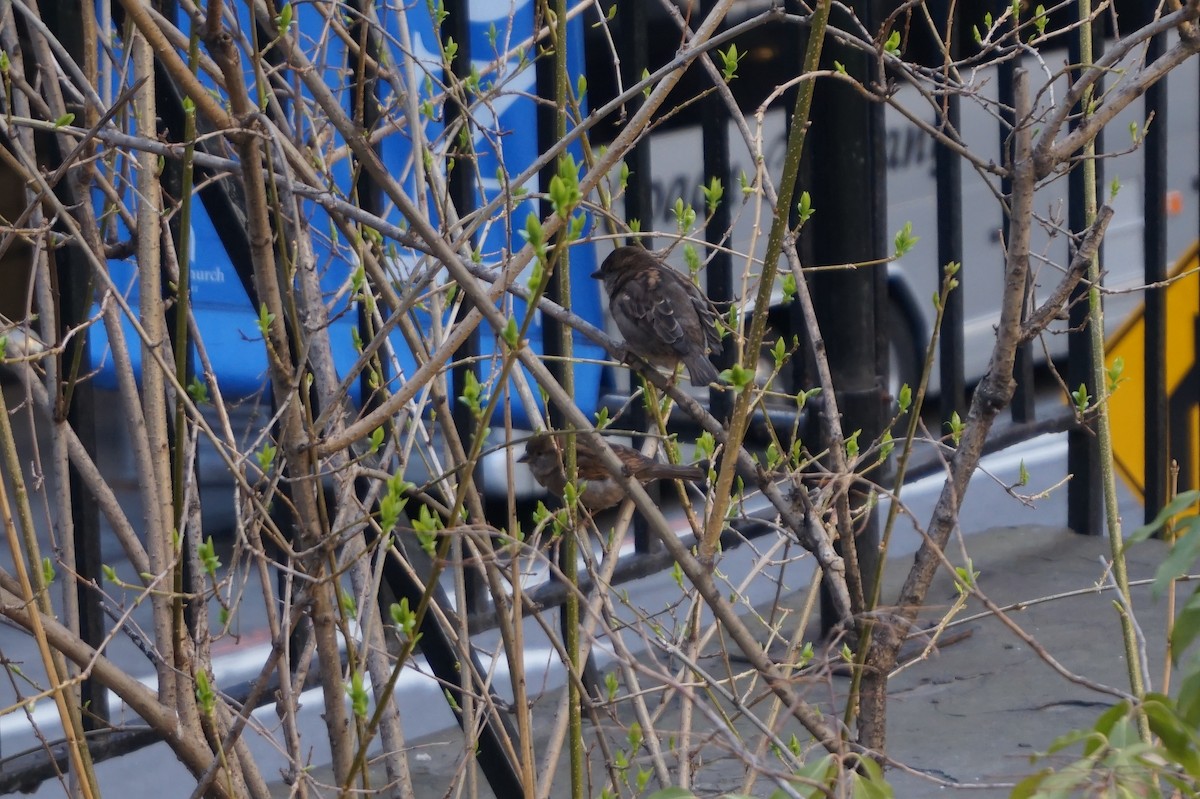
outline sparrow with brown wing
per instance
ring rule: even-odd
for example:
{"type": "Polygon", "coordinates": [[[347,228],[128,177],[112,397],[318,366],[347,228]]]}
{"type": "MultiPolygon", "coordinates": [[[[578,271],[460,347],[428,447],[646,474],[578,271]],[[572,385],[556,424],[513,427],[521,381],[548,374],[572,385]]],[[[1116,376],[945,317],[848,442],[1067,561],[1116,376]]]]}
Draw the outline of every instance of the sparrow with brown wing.
{"type": "Polygon", "coordinates": [[[705,386],[719,380],[719,374],[707,356],[708,352],[720,353],[722,349],[721,337],[716,326],[718,312],[710,300],[684,275],[664,264],[651,253],[639,247],[623,246],[610,253],[592,277],[602,280],[609,297],[609,308],[629,350],[654,365],[675,369],[681,361],[687,366],[692,386],[705,386]]]}
{"type": "MultiPolygon", "coordinates": [[[[616,505],[627,496],[625,489],[604,466],[595,445],[585,437],[578,435],[576,442],[578,479],[584,484],[579,500],[589,511],[596,512],[616,505]]],[[[553,433],[539,432],[528,441],[524,453],[517,461],[527,464],[538,483],[559,497],[563,497],[566,484],[566,474],[561,449],[563,445],[553,433]]],[[[644,484],[655,480],[676,479],[696,482],[706,480],[708,469],[705,462],[689,465],[677,465],[659,462],[630,447],[610,442],[611,448],[623,464],[625,473],[644,484]]]]}

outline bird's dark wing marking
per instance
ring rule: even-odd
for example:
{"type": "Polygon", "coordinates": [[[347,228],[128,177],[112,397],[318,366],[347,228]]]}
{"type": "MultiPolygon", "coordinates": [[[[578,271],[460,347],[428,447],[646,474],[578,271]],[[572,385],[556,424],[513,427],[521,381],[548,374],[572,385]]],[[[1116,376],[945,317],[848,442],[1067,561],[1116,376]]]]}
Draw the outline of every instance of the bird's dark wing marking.
{"type": "Polygon", "coordinates": [[[699,327],[703,332],[707,346],[715,353],[720,353],[722,349],[721,336],[717,329],[716,324],[719,314],[711,300],[702,292],[698,286],[682,274],[674,270],[670,270],[670,274],[673,281],[686,295],[696,315],[699,327]]]}

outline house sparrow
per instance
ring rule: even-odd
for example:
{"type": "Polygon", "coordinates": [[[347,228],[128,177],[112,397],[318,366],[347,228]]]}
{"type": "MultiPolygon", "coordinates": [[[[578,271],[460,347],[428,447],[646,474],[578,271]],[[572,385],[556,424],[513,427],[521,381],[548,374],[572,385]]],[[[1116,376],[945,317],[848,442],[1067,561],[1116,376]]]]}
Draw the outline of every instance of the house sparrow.
{"type": "Polygon", "coordinates": [[[623,246],[610,253],[591,277],[602,280],[609,297],[610,310],[629,350],[653,364],[675,369],[681,360],[687,365],[692,386],[705,386],[719,380],[719,374],[707,356],[708,350],[719,354],[722,349],[721,339],[716,327],[717,311],[709,299],[684,275],[660,262],[654,255],[639,247],[623,246]]]}
{"type": "MultiPolygon", "coordinates": [[[[576,442],[578,478],[584,485],[579,501],[590,511],[596,512],[616,505],[626,497],[626,491],[604,466],[594,445],[586,437],[578,436],[576,442]]],[[[566,476],[563,458],[555,434],[540,431],[528,441],[524,453],[517,462],[527,463],[537,482],[559,497],[563,496],[566,483],[566,476]]],[[[625,473],[643,483],[661,479],[704,480],[708,472],[707,464],[703,462],[691,465],[678,465],[663,463],[645,456],[635,449],[615,443],[609,444],[624,466],[625,473]]]]}

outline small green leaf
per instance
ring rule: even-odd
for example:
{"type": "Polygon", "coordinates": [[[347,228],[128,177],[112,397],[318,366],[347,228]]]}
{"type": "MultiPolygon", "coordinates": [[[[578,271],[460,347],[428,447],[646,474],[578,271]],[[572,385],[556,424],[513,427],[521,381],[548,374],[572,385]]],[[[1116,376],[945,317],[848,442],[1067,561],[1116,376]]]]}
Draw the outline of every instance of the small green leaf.
{"type": "Polygon", "coordinates": [[[207,672],[202,669],[197,671],[195,678],[195,695],[202,711],[207,716],[211,715],[215,706],[215,692],[208,678],[207,672]]]}
{"type": "Polygon", "coordinates": [[[516,319],[510,316],[502,334],[505,342],[510,348],[514,350],[518,349],[520,344],[519,335],[519,330],[516,319]]]}
{"type": "Polygon", "coordinates": [[[641,725],[636,720],[630,723],[626,737],[631,749],[636,750],[640,747],[643,740],[641,725]]]}
{"type": "Polygon", "coordinates": [[[379,426],[369,435],[370,454],[376,454],[379,450],[382,444],[384,437],[384,430],[383,426],[379,426]]]}
{"type": "Polygon", "coordinates": [[[962,420],[958,412],[954,411],[951,416],[950,420],[946,423],[950,433],[950,436],[954,446],[958,446],[961,440],[962,433],[965,428],[965,424],[962,420]]]}
{"type": "Polygon", "coordinates": [[[281,8],[276,20],[277,30],[281,36],[285,35],[289,32],[293,19],[293,8],[291,3],[287,3],[281,8]]]}
{"type": "Polygon", "coordinates": [[[796,295],[797,291],[797,285],[795,276],[790,271],[783,276],[781,295],[781,302],[786,305],[792,302],[796,295]]]}
{"type": "Polygon", "coordinates": [[[819,386],[814,388],[798,393],[796,397],[797,405],[797,411],[802,410],[807,403],[807,401],[819,395],[822,390],[819,386]]]}
{"type": "Polygon", "coordinates": [[[1048,22],[1048,15],[1044,6],[1040,4],[1035,7],[1035,15],[1033,19],[1033,23],[1039,36],[1044,34],[1046,26],[1048,22]]]}
{"type": "Polygon", "coordinates": [[[357,603],[354,596],[350,592],[343,589],[339,589],[339,604],[342,610],[347,616],[352,618],[357,616],[357,603]]]}
{"type": "Polygon", "coordinates": [[[702,186],[702,191],[704,195],[707,212],[710,214],[714,212],[718,206],[723,196],[723,188],[721,180],[714,175],[707,186],[702,186]]]}
{"type": "Polygon", "coordinates": [[[197,375],[193,377],[186,389],[189,396],[195,404],[200,405],[210,402],[207,386],[197,375]]]}
{"type": "Polygon", "coordinates": [[[739,174],[739,184],[743,195],[747,195],[752,194],[755,190],[754,186],[744,171],[740,171],[739,174]]]}
{"type": "Polygon", "coordinates": [[[345,690],[351,701],[352,710],[355,716],[360,719],[366,719],[369,703],[369,696],[364,686],[364,679],[361,671],[352,673],[350,683],[345,686],[345,690]]]}
{"type": "Polygon", "coordinates": [[[766,455],[767,468],[771,470],[775,469],[782,460],[782,456],[776,443],[773,441],[767,446],[766,455]]]}
{"type": "Polygon", "coordinates": [[[605,683],[607,699],[611,704],[615,699],[619,688],[619,684],[617,676],[615,672],[608,672],[605,676],[605,683]]]}
{"type": "Polygon", "coordinates": [[[787,350],[782,338],[776,340],[771,352],[773,358],[775,371],[781,370],[787,356],[787,350]]]}
{"type": "Polygon", "coordinates": [[[432,557],[436,555],[437,545],[437,532],[443,528],[442,519],[433,514],[427,505],[420,504],[417,518],[411,520],[412,527],[416,534],[420,545],[425,553],[432,557]]]}
{"type": "Polygon", "coordinates": [[[260,334],[264,339],[268,338],[270,327],[275,322],[275,315],[269,312],[265,303],[261,303],[257,323],[260,334]]]}
{"type": "Polygon", "coordinates": [[[49,557],[43,557],[42,564],[42,577],[43,585],[48,586],[52,584],[56,576],[56,572],[53,563],[49,557]]]}
{"type": "Polygon", "coordinates": [[[216,571],[221,567],[221,562],[216,553],[215,546],[212,537],[208,536],[205,541],[201,542],[198,547],[198,554],[206,572],[212,579],[216,580],[216,571]]]}
{"type": "Polygon", "coordinates": [[[911,406],[912,398],[912,389],[907,383],[903,383],[899,391],[899,395],[897,399],[900,412],[905,414],[911,406]]]}
{"type": "Polygon", "coordinates": [[[1087,390],[1086,385],[1081,383],[1075,391],[1071,393],[1077,411],[1081,413],[1086,412],[1091,401],[1091,396],[1087,390]]]}
{"type": "Polygon", "coordinates": [[[68,112],[57,118],[54,123],[54,127],[57,129],[70,125],[74,122],[75,116],[73,113],[68,112]]]}
{"type": "Polygon", "coordinates": [[[883,463],[893,452],[895,444],[892,434],[890,430],[885,430],[880,440],[880,445],[878,462],[883,463]]]}
{"type": "Polygon", "coordinates": [[[544,232],[540,220],[536,214],[531,213],[527,216],[525,225],[524,236],[528,243],[537,250],[541,247],[544,254],[544,232]]]}
{"type": "Polygon", "coordinates": [[[384,535],[390,533],[399,522],[408,501],[407,492],[412,488],[411,484],[404,480],[401,474],[397,473],[388,479],[386,492],[379,502],[379,524],[384,535]]]}
{"type": "Polygon", "coordinates": [[[802,191],[797,206],[798,219],[801,225],[807,222],[815,212],[811,204],[811,197],[808,191],[802,191]]]}
{"type": "Polygon", "coordinates": [[[483,410],[482,391],[482,387],[474,371],[467,370],[465,378],[465,384],[459,399],[460,402],[471,410],[474,417],[478,419],[482,414],[483,410]]]}
{"type": "Polygon", "coordinates": [[[858,439],[861,433],[861,429],[857,429],[849,436],[845,440],[845,451],[848,458],[856,458],[860,450],[858,439]]]}
{"type": "Polygon", "coordinates": [[[527,286],[531,293],[537,294],[541,292],[544,288],[543,284],[546,276],[545,269],[543,265],[543,259],[539,257],[532,265],[530,271],[530,275],[527,281],[527,286]]]}
{"type": "Polygon", "coordinates": [[[691,227],[695,220],[696,215],[694,210],[690,204],[684,202],[683,198],[677,198],[674,205],[673,209],[677,222],[677,227],[681,233],[686,233],[691,227]]]}
{"type": "Polygon", "coordinates": [[[737,77],[737,72],[740,60],[744,57],[745,53],[739,54],[736,44],[730,44],[729,48],[724,51],[717,50],[723,62],[722,73],[723,78],[726,83],[731,81],[737,77]]]}
{"type": "Polygon", "coordinates": [[[921,238],[913,235],[912,223],[910,221],[905,223],[901,230],[897,233],[894,239],[894,258],[900,258],[907,254],[911,249],[921,238]]]}
{"type": "Polygon", "coordinates": [[[578,182],[578,167],[569,153],[559,158],[557,173],[551,178],[548,191],[553,209],[560,217],[567,217],[578,204],[582,198],[578,182]]]}
{"type": "Polygon", "coordinates": [[[259,451],[255,455],[256,459],[261,471],[265,474],[269,472],[277,454],[278,448],[268,443],[259,451]]]}
{"type": "Polygon", "coordinates": [[[973,564],[969,558],[965,566],[955,567],[956,584],[960,593],[967,593],[975,587],[980,572],[973,569],[973,564]]]}
{"type": "Polygon", "coordinates": [[[732,387],[736,393],[739,393],[748,387],[753,384],[755,376],[754,370],[745,368],[739,363],[735,363],[733,366],[721,372],[720,375],[721,379],[732,387]]]}
{"type": "Polygon", "coordinates": [[[889,54],[895,56],[900,56],[901,33],[897,30],[893,30],[884,44],[884,50],[889,54]]]}
{"type": "Polygon", "coordinates": [[[399,603],[394,603],[390,606],[389,611],[391,618],[393,622],[404,637],[411,639],[416,625],[416,614],[410,609],[408,597],[403,597],[399,603]]]}

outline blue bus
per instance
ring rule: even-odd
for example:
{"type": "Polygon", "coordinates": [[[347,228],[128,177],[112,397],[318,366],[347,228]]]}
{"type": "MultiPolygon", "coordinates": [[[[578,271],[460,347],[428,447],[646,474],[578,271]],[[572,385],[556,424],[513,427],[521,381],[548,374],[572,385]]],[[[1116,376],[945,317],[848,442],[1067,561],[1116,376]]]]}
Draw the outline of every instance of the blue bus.
{"type": "MultiPolygon", "coordinates": [[[[495,84],[489,100],[470,108],[475,208],[484,205],[504,191],[501,175],[516,175],[529,167],[540,154],[536,75],[530,47],[535,26],[535,0],[470,1],[469,44],[472,70],[495,84]]],[[[267,353],[258,326],[258,314],[235,265],[237,254],[231,251],[228,213],[202,193],[192,207],[189,251],[191,308],[217,384],[206,388],[245,407],[265,404],[268,393],[267,353]]],[[[417,165],[442,170],[456,144],[446,125],[449,103],[438,97],[444,76],[443,41],[437,28],[441,5],[420,3],[403,6],[384,4],[374,10],[389,47],[410,40],[420,73],[409,87],[398,68],[392,71],[397,80],[375,80],[376,151],[410,196],[418,195],[417,165]],[[404,90],[418,93],[424,152],[414,152],[404,90]]],[[[358,359],[362,344],[358,330],[360,298],[350,289],[358,263],[353,243],[346,241],[325,209],[315,201],[302,202],[305,219],[294,222],[310,240],[331,323],[330,336],[340,376],[345,377],[358,359]]],[[[350,114],[359,86],[353,53],[344,39],[332,34],[325,9],[314,4],[293,3],[289,21],[308,55],[350,114]]],[[[294,121],[293,134],[323,158],[335,158],[333,194],[347,200],[356,197],[356,168],[337,131],[300,111],[311,101],[300,81],[282,71],[274,79],[296,88],[288,118],[294,121]]],[[[484,225],[472,244],[485,266],[498,266],[526,244],[522,232],[528,215],[540,215],[536,179],[508,218],[484,225]]],[[[586,239],[569,248],[573,312],[595,325],[603,327],[599,285],[588,277],[598,264],[596,245],[586,239]]],[[[602,348],[576,333],[574,375],[578,407],[590,416],[598,409],[604,370],[602,348]]],[[[398,287],[428,265],[427,256],[396,241],[386,241],[387,268],[398,287]]],[[[114,390],[116,383],[108,339],[98,324],[88,338],[97,387],[114,390]]],[[[487,389],[499,367],[497,332],[481,327],[477,338],[478,380],[487,389]]],[[[137,308],[137,259],[130,257],[109,260],[110,273],[132,307],[137,308]]],[[[418,364],[404,338],[394,331],[389,338],[393,355],[389,379],[398,386],[418,364]]],[[[569,23],[568,55],[572,82],[583,73],[583,19],[578,16],[569,23]]],[[[238,7],[242,66],[252,64],[249,48],[267,34],[254,28],[245,6],[238,7]]],[[[130,233],[98,191],[94,199],[110,238],[128,238],[130,233]]],[[[517,428],[532,428],[531,414],[522,402],[512,402],[510,412],[499,402],[492,423],[502,427],[506,411],[517,428]]],[[[133,194],[128,183],[129,165],[120,158],[107,165],[112,184],[133,194]]],[[[537,312],[527,335],[535,352],[544,352],[545,327],[537,312]]],[[[385,201],[373,211],[393,226],[406,224],[397,209],[385,201]]],[[[424,330],[452,323],[452,309],[437,320],[418,312],[424,330]]],[[[522,320],[526,309],[520,299],[506,298],[505,312],[522,320]]],[[[356,404],[364,403],[362,381],[355,380],[350,393],[356,404]]],[[[129,347],[136,374],[140,374],[141,347],[129,347]]],[[[131,322],[125,320],[127,342],[137,342],[131,322]]],[[[430,209],[438,208],[431,191],[423,190],[430,209]]],[[[483,481],[506,492],[507,480],[483,481]]],[[[186,14],[178,18],[181,30],[189,30],[186,14]]],[[[577,163],[584,162],[578,147],[572,152],[577,163]]],[[[247,84],[253,86],[254,73],[247,71],[247,84]]]]}

